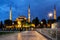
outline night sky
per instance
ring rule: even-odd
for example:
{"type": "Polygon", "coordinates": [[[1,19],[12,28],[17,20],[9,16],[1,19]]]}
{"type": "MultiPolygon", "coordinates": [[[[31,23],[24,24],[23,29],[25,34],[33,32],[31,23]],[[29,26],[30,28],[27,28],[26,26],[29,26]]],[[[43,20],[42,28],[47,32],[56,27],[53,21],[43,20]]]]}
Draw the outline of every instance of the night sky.
{"type": "Polygon", "coordinates": [[[49,19],[48,14],[50,12],[52,12],[53,14],[54,8],[54,3],[56,5],[57,17],[60,16],[60,0],[0,0],[0,22],[2,19],[2,21],[6,19],[10,19],[9,18],[10,4],[12,8],[12,17],[14,18],[12,18],[14,21],[17,17],[22,15],[23,17],[23,15],[27,17],[28,17],[28,9],[30,3],[30,7],[31,11],[30,9],[31,13],[31,20],[36,17],[38,17],[40,20],[46,18],[44,19],[49,19]]]}

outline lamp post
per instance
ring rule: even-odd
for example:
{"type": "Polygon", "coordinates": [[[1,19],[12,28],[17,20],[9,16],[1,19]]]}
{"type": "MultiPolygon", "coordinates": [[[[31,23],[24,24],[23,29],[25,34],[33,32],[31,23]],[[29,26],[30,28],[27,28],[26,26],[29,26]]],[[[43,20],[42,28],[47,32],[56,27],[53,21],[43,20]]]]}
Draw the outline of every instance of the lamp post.
{"type": "MultiPolygon", "coordinates": [[[[51,11],[48,15],[50,19],[51,20],[53,15],[51,11]]],[[[51,21],[50,22],[50,28],[51,26],[51,21]]]]}
{"type": "Polygon", "coordinates": [[[52,18],[53,14],[51,13],[48,14],[48,15],[50,19],[52,18]]]}

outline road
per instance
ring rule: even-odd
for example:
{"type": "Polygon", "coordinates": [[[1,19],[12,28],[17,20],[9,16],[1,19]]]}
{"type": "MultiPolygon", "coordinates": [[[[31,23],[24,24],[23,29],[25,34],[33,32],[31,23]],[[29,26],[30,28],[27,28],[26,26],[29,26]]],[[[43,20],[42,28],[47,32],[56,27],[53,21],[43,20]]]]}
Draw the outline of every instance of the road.
{"type": "Polygon", "coordinates": [[[37,32],[35,31],[25,31],[23,32],[15,33],[6,35],[2,35],[0,36],[0,40],[49,40],[37,32]]]}

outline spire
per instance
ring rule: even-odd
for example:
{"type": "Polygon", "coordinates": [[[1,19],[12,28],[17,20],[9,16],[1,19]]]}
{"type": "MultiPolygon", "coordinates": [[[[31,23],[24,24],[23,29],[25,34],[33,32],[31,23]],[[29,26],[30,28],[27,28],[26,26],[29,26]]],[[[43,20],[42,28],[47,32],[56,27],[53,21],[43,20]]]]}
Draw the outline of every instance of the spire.
{"type": "Polygon", "coordinates": [[[10,5],[10,18],[9,16],[10,20],[12,20],[12,10],[10,5]]]}
{"type": "Polygon", "coordinates": [[[29,3],[28,12],[28,22],[30,22],[30,5],[29,3]]]}
{"type": "Polygon", "coordinates": [[[56,19],[56,5],[54,5],[54,19],[56,19]]]}
{"type": "Polygon", "coordinates": [[[30,8],[30,3],[29,5],[29,10],[30,8]]]}
{"type": "Polygon", "coordinates": [[[56,5],[54,3],[54,10],[56,10],[56,5]]]}

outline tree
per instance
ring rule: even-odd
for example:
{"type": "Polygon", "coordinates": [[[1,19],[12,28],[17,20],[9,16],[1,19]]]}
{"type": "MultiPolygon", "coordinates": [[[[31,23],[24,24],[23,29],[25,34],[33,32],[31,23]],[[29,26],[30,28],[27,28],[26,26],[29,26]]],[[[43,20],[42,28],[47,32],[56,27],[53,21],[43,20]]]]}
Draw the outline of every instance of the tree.
{"type": "Polygon", "coordinates": [[[3,28],[4,26],[1,20],[0,24],[0,28],[3,28]]]}
{"type": "Polygon", "coordinates": [[[56,22],[56,20],[54,19],[49,19],[48,22],[49,26],[50,24],[49,28],[51,28],[51,24],[56,22]]]}
{"type": "Polygon", "coordinates": [[[43,23],[40,25],[44,28],[45,27],[47,27],[46,22],[46,21],[47,20],[43,19],[40,21],[43,23]]]}
{"type": "Polygon", "coordinates": [[[35,24],[36,28],[39,23],[39,20],[37,16],[36,18],[32,20],[32,23],[35,24]]]}
{"type": "Polygon", "coordinates": [[[58,16],[57,19],[57,21],[60,21],[60,16],[58,16]]]}
{"type": "Polygon", "coordinates": [[[48,22],[50,24],[55,23],[57,21],[54,19],[49,19],[48,22]]]}
{"type": "Polygon", "coordinates": [[[12,20],[11,20],[8,19],[4,21],[4,24],[7,26],[11,26],[12,24],[12,20]]]}
{"type": "Polygon", "coordinates": [[[14,25],[17,25],[18,24],[17,21],[13,21],[14,25]]]}
{"type": "Polygon", "coordinates": [[[40,20],[44,23],[42,24],[46,24],[46,20],[44,19],[40,20]]]}

